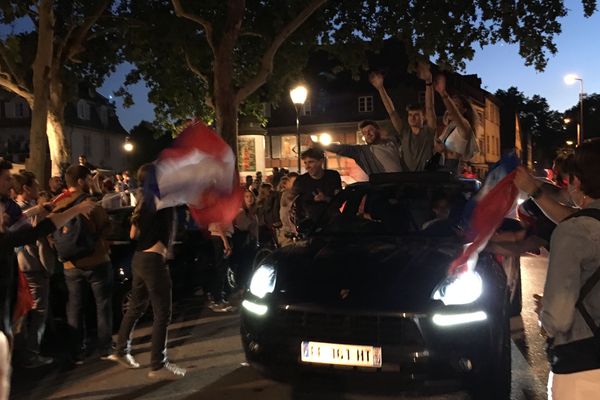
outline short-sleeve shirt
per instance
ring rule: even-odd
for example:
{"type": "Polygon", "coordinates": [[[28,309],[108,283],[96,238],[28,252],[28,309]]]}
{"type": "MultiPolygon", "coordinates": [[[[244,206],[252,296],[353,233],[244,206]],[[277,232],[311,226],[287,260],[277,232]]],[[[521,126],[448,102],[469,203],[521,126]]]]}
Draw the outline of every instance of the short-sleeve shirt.
{"type": "Polygon", "coordinates": [[[433,145],[435,137],[435,130],[427,126],[423,126],[418,134],[413,134],[409,126],[405,126],[399,133],[399,142],[401,149],[401,154],[404,161],[410,171],[423,171],[426,163],[432,156],[433,152],[433,145]]]}
{"type": "Polygon", "coordinates": [[[319,179],[314,179],[307,173],[300,175],[295,181],[292,189],[292,193],[298,196],[297,205],[305,214],[310,220],[317,220],[327,207],[328,203],[322,202],[315,202],[314,197],[319,191],[328,197],[333,197],[337,192],[341,190],[341,178],[339,172],[332,170],[324,170],[324,175],[319,179]]]}

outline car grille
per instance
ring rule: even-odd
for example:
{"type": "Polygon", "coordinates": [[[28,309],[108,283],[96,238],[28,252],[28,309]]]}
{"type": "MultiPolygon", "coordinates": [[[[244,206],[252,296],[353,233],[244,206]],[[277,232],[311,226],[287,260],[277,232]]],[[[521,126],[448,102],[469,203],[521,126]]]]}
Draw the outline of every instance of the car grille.
{"type": "Polygon", "coordinates": [[[412,346],[424,346],[424,340],[415,322],[411,318],[369,315],[349,315],[309,312],[293,310],[281,310],[273,316],[271,322],[278,333],[287,337],[296,337],[307,339],[348,343],[380,345],[390,344],[412,346]]]}

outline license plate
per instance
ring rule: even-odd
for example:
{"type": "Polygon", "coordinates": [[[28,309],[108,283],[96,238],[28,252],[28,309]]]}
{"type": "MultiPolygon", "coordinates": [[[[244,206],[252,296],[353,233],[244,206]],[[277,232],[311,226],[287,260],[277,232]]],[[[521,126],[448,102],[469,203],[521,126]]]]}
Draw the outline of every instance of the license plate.
{"type": "Polygon", "coordinates": [[[380,368],[382,364],[382,354],[381,347],[339,344],[308,341],[301,342],[301,362],[353,366],[380,368]]]}

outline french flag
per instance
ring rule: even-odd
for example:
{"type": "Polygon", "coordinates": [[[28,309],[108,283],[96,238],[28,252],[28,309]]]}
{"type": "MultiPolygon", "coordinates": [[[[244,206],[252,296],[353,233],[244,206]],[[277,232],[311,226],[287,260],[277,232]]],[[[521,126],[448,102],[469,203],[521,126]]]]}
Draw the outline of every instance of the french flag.
{"type": "Polygon", "coordinates": [[[470,214],[467,218],[469,221],[467,233],[467,240],[471,241],[460,256],[454,260],[450,267],[449,274],[460,273],[476,265],[479,253],[485,248],[488,242],[502,223],[504,219],[516,205],[519,190],[514,184],[515,170],[520,164],[520,159],[512,152],[503,157],[490,171],[483,186],[475,197],[470,209],[470,214]]]}
{"type": "Polygon", "coordinates": [[[158,200],[156,207],[158,209],[185,204],[189,207],[193,217],[198,224],[204,226],[215,222],[227,224],[232,222],[240,208],[242,199],[242,193],[239,182],[239,177],[235,167],[235,156],[232,150],[222,138],[212,129],[201,122],[195,122],[181,133],[176,139],[171,147],[162,151],[156,163],[156,188],[158,200]]]}

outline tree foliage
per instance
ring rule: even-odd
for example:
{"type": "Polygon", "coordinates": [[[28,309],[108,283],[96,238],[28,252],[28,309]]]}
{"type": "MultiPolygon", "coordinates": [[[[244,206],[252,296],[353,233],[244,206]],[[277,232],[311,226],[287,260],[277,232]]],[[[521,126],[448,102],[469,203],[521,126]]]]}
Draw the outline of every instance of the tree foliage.
{"type": "Polygon", "coordinates": [[[538,95],[535,95],[530,98],[526,96],[514,86],[506,90],[499,90],[494,94],[505,105],[509,105],[517,111],[520,123],[522,134],[532,138],[536,159],[540,160],[551,161],[556,153],[556,149],[564,145],[565,137],[563,122],[563,114],[555,110],[551,110],[545,98],[538,95]]]}
{"type": "MultiPolygon", "coordinates": [[[[123,21],[115,18],[113,4],[114,0],[89,1],[57,0],[48,1],[51,8],[51,27],[50,32],[41,33],[40,29],[43,18],[48,18],[47,14],[42,15],[42,1],[17,1],[1,0],[0,5],[0,25],[6,33],[0,40],[0,84],[3,88],[24,98],[33,109],[34,117],[41,112],[48,115],[48,137],[51,153],[54,170],[58,168],[59,163],[68,161],[70,155],[67,142],[62,131],[64,108],[67,102],[77,97],[79,83],[84,82],[93,87],[101,84],[105,76],[120,62],[122,41],[119,32],[123,21]],[[34,77],[37,72],[40,77],[38,85],[43,82],[48,88],[45,92],[49,98],[47,110],[35,109],[34,104],[39,101],[40,92],[34,93],[34,77]],[[44,65],[35,65],[36,55],[42,38],[51,58],[44,61],[44,65]]],[[[33,146],[30,150],[30,159],[36,160],[45,159],[45,146],[33,146]]],[[[33,144],[34,129],[32,123],[31,139],[33,144]]]]}
{"type": "MultiPolygon", "coordinates": [[[[442,66],[459,69],[474,56],[476,47],[501,42],[518,44],[520,54],[527,65],[543,70],[550,55],[556,53],[554,38],[561,31],[560,18],[566,16],[567,10],[563,0],[533,0],[529,1],[481,0],[466,2],[451,0],[331,0],[327,1],[283,43],[275,55],[273,68],[265,85],[256,85],[247,93],[243,88],[260,72],[262,58],[275,38],[290,21],[313,2],[306,0],[291,0],[283,2],[275,0],[207,0],[202,2],[189,0],[129,0],[122,3],[121,14],[131,19],[128,39],[131,44],[126,50],[128,59],[138,66],[127,79],[126,86],[145,78],[150,88],[150,101],[155,104],[158,121],[164,126],[173,128],[179,121],[192,117],[214,120],[216,95],[221,65],[217,61],[223,45],[233,40],[228,56],[233,65],[229,103],[237,103],[243,113],[256,114],[261,101],[277,102],[282,99],[293,81],[300,79],[308,54],[317,46],[334,53],[339,63],[334,70],[349,69],[355,73],[368,68],[366,52],[379,49],[385,39],[394,37],[402,40],[411,59],[421,57],[433,59],[442,66]],[[243,5],[241,24],[236,35],[230,37],[233,3],[243,5]],[[180,9],[176,14],[174,6],[177,2],[180,9]],[[235,97],[241,91],[244,98],[235,97]]],[[[596,0],[583,0],[585,16],[591,16],[596,9],[596,0]]],[[[119,93],[127,97],[125,86],[119,93]]]]}
{"type": "MultiPolygon", "coordinates": [[[[584,124],[583,135],[584,139],[588,139],[600,136],[600,94],[594,93],[584,97],[583,106],[583,114],[584,124]]],[[[565,129],[569,138],[576,138],[577,123],[579,123],[581,117],[580,112],[580,107],[579,103],[564,111],[564,117],[569,118],[571,122],[565,125],[565,129]]]]}

